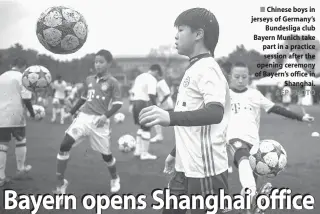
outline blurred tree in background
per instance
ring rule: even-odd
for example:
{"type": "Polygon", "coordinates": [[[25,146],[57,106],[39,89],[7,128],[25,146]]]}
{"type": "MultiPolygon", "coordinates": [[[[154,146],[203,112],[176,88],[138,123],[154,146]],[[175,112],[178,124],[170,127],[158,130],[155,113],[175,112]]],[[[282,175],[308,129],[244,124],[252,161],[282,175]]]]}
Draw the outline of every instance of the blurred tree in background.
{"type": "MultiPolygon", "coordinates": [[[[156,63],[161,65],[165,74],[165,78],[169,85],[179,85],[180,82],[185,70],[188,65],[188,59],[178,55],[175,49],[172,45],[162,45],[157,48],[153,48],[147,56],[143,57],[132,57],[132,59],[125,59],[115,58],[114,62],[111,68],[111,73],[124,85],[128,87],[139,73],[147,71],[150,65],[156,63]],[[131,63],[131,66],[126,66],[126,64],[131,63]]],[[[66,81],[73,82],[81,82],[90,74],[94,73],[94,68],[93,64],[94,52],[86,55],[80,59],[74,59],[70,61],[60,61],[50,56],[38,53],[36,50],[26,49],[19,43],[13,45],[9,48],[0,50],[0,74],[10,68],[10,64],[14,58],[20,56],[25,58],[30,66],[37,64],[42,65],[48,68],[54,79],[59,73],[66,81]]],[[[249,50],[244,47],[244,45],[239,45],[227,56],[216,59],[226,74],[228,73],[232,64],[239,61],[248,65],[252,77],[254,77],[254,73],[259,72],[257,64],[261,63],[265,64],[271,62],[265,58],[263,54],[255,50],[249,50]]],[[[317,48],[314,50],[295,50],[292,52],[299,54],[304,54],[308,53],[318,55],[317,59],[311,60],[304,57],[298,62],[305,63],[315,63],[320,60],[320,44],[318,40],[309,41],[311,40],[286,40],[283,44],[293,45],[296,44],[314,44],[317,48]]],[[[278,52],[282,54],[289,54],[289,50],[279,50],[278,52]]],[[[276,72],[278,69],[269,69],[268,72],[276,72]]],[[[283,63],[283,60],[275,60],[272,62],[283,63]]]]}

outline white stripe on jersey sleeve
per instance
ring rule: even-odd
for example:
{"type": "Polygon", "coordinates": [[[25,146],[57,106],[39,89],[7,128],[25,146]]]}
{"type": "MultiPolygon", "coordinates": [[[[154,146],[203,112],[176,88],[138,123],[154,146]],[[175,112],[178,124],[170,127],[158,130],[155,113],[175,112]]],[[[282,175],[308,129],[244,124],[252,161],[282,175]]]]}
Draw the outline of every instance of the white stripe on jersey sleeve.
{"type": "Polygon", "coordinates": [[[115,101],[111,103],[114,104],[112,105],[118,104],[122,105],[124,103],[121,101],[115,101]]]}
{"type": "Polygon", "coordinates": [[[224,108],[226,100],[227,90],[229,90],[228,85],[223,74],[221,70],[217,70],[212,68],[208,68],[199,73],[199,78],[197,84],[199,90],[203,97],[204,101],[205,104],[212,103],[220,103],[224,108]]]}

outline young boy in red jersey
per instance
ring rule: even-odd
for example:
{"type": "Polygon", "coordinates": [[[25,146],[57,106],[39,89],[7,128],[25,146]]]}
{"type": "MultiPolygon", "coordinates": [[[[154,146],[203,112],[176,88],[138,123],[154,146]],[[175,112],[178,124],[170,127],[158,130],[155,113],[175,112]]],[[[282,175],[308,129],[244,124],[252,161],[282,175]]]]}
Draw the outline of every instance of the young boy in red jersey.
{"type": "Polygon", "coordinates": [[[113,58],[112,54],[106,50],[100,50],[95,57],[94,63],[96,71],[95,75],[88,76],[86,80],[84,93],[81,98],[68,114],[74,115],[81,106],[82,106],[79,113],[67,130],[60,147],[60,151],[57,156],[57,186],[55,192],[57,194],[65,194],[69,182],[64,178],[70,151],[75,142],[80,142],[88,139],[91,144],[92,149],[100,153],[101,153],[103,159],[106,163],[111,177],[111,192],[114,193],[120,191],[120,178],[116,170],[116,160],[113,156],[110,149],[110,122],[109,118],[117,112],[122,105],[119,81],[110,74],[108,70],[112,64],[113,58]],[[110,102],[112,102],[112,107],[109,109],[110,102]]]}

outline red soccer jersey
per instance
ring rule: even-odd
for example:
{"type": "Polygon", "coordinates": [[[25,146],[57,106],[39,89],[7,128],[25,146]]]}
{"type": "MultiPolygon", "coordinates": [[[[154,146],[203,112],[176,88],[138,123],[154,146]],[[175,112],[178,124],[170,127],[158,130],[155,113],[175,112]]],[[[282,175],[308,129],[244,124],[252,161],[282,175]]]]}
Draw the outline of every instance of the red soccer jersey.
{"type": "Polygon", "coordinates": [[[88,76],[85,83],[85,89],[81,99],[87,99],[80,111],[86,114],[93,115],[102,115],[106,113],[109,109],[110,104],[118,104],[116,103],[122,104],[120,85],[117,79],[110,75],[106,75],[100,78],[96,75],[88,76]]]}

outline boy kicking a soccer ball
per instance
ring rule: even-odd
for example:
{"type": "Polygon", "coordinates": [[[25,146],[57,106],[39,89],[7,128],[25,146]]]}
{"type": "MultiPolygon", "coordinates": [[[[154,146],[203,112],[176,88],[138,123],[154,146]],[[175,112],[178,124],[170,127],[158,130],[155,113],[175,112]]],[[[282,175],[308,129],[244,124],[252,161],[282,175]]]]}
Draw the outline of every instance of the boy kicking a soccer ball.
{"type": "MultiPolygon", "coordinates": [[[[282,107],[277,105],[262,95],[260,91],[248,87],[249,77],[249,69],[244,63],[236,63],[231,67],[229,79],[231,103],[231,116],[228,127],[227,136],[229,144],[228,147],[233,157],[235,166],[238,168],[240,182],[242,186],[242,192],[243,194],[245,189],[250,189],[252,199],[259,194],[264,194],[269,195],[272,188],[271,184],[269,183],[263,184],[259,191],[257,191],[257,176],[255,176],[249,163],[250,149],[260,141],[259,135],[260,117],[260,108],[264,109],[268,113],[274,113],[292,119],[300,121],[311,122],[314,118],[307,115],[299,115],[282,107]]],[[[264,211],[255,206],[253,199],[253,205],[250,213],[263,213],[264,211]]]]}
{"type": "Polygon", "coordinates": [[[100,153],[108,168],[111,178],[111,192],[114,193],[120,191],[120,178],[116,169],[116,160],[113,156],[110,149],[110,135],[109,118],[117,112],[122,106],[120,87],[119,82],[108,72],[108,68],[112,65],[113,58],[112,54],[106,50],[100,50],[95,57],[94,64],[96,71],[96,75],[88,76],[86,80],[84,93],[81,98],[68,114],[73,115],[83,105],[79,113],[67,130],[60,147],[60,151],[57,156],[57,185],[54,193],[59,194],[65,194],[68,182],[65,178],[65,173],[70,152],[75,142],[81,142],[87,139],[91,144],[92,149],[100,153]],[[112,106],[109,111],[109,103],[112,102],[112,106]]]}

